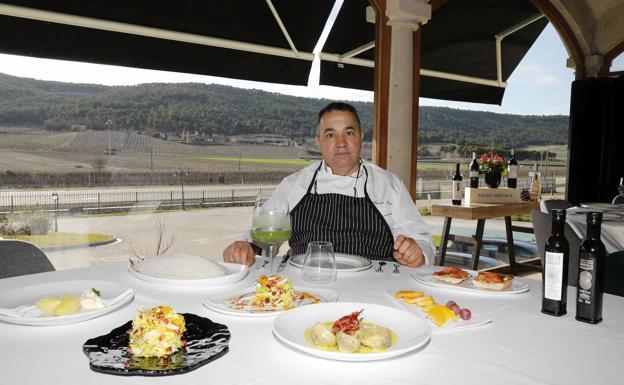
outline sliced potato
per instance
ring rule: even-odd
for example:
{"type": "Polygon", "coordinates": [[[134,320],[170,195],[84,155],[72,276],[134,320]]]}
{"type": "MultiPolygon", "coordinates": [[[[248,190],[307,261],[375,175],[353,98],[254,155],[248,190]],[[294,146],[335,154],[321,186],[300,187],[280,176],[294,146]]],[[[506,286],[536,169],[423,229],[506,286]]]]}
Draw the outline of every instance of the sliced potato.
{"type": "Polygon", "coordinates": [[[61,302],[60,298],[45,298],[36,302],[35,307],[47,315],[52,315],[54,308],[61,302]]]}
{"type": "Polygon", "coordinates": [[[67,295],[62,297],[60,302],[53,310],[53,315],[57,316],[61,316],[73,314],[79,311],[81,307],[79,298],[75,296],[67,295]]]}

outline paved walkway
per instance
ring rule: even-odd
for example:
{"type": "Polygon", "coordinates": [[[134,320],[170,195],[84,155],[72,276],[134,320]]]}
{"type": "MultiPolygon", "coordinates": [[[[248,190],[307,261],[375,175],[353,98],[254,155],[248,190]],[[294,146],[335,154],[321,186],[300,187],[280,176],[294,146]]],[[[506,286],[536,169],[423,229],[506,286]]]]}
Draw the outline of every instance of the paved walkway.
{"type": "MultiPolygon", "coordinates": [[[[157,213],[67,218],[59,218],[59,231],[110,234],[120,239],[117,243],[103,246],[62,251],[47,252],[54,266],[59,270],[126,261],[132,255],[153,255],[156,249],[159,235],[159,223],[164,227],[163,244],[171,244],[170,253],[183,252],[215,257],[219,260],[224,248],[233,241],[239,238],[250,222],[253,207],[228,207],[157,213]]],[[[505,232],[503,220],[488,220],[486,223],[485,236],[504,237],[505,232]]],[[[457,234],[469,235],[474,233],[475,221],[453,220],[452,231],[457,234]]],[[[444,218],[427,216],[425,220],[431,227],[434,234],[440,234],[444,218]]]]}

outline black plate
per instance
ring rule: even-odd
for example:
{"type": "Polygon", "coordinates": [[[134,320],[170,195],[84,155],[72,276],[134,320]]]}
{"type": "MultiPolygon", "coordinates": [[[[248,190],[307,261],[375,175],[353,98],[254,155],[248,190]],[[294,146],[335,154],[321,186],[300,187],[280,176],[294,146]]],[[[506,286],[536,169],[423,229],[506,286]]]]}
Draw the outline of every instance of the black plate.
{"type": "Polygon", "coordinates": [[[90,358],[90,368],[95,371],[109,374],[123,375],[162,376],[185,373],[196,369],[222,356],[228,352],[228,342],[230,338],[230,332],[226,326],[213,322],[209,319],[192,314],[183,314],[186,324],[186,331],[182,337],[187,341],[184,349],[166,358],[148,357],[134,357],[126,352],[129,342],[128,332],[131,327],[131,321],[113,330],[108,334],[87,340],[83,345],[83,352],[90,358]]]}

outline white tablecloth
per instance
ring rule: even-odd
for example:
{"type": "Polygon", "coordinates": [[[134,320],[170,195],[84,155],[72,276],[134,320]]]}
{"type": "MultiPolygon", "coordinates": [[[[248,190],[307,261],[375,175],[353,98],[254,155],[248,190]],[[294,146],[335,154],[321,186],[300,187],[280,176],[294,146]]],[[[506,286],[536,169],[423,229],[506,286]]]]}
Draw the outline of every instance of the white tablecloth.
{"type": "MultiPolygon", "coordinates": [[[[410,275],[410,269],[402,268],[398,277],[386,266],[387,273],[376,273],[371,270],[351,275],[340,274],[333,288],[337,290],[342,301],[359,301],[394,306],[385,292],[403,289],[424,289],[442,303],[452,299],[475,313],[492,318],[494,322],[486,326],[449,334],[435,335],[423,350],[390,360],[362,363],[342,362],[316,358],[294,350],[278,342],[271,333],[272,319],[256,319],[232,317],[209,311],[201,305],[201,299],[210,294],[221,293],[224,289],[176,289],[160,287],[133,279],[122,265],[62,271],[0,280],[0,298],[9,289],[44,282],[83,279],[112,280],[122,282],[136,290],[136,299],[127,306],[105,316],[80,323],[65,326],[33,327],[0,323],[0,383],[9,385],[32,384],[94,385],[99,384],[286,384],[371,384],[497,384],[582,384],[621,385],[624,378],[624,298],[605,295],[602,324],[591,325],[575,321],[575,288],[569,288],[568,315],[558,318],[540,314],[541,296],[541,282],[528,280],[531,290],[526,294],[491,297],[420,286],[410,275]],[[167,303],[180,312],[198,314],[228,326],[232,334],[228,354],[190,373],[169,377],[152,378],[111,376],[91,371],[81,347],[85,340],[104,334],[130,320],[140,307],[167,303]]],[[[236,284],[235,288],[242,288],[251,284],[259,271],[254,269],[244,281],[236,284]]],[[[289,266],[284,273],[300,284],[298,270],[289,266]]]]}
{"type": "MultiPolygon", "coordinates": [[[[603,220],[601,228],[601,239],[606,249],[607,253],[611,253],[624,250],[624,211],[622,205],[595,204],[597,209],[603,212],[603,220]]],[[[586,236],[587,231],[586,220],[586,212],[589,208],[571,208],[567,210],[567,221],[578,236],[582,239],[586,236]]]]}

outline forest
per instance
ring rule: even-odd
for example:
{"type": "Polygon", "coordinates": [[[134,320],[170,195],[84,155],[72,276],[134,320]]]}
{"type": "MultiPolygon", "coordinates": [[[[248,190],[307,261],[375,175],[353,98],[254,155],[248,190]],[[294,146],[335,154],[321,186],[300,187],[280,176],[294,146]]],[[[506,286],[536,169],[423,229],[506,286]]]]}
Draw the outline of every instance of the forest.
{"type": "MultiPolygon", "coordinates": [[[[43,81],[0,74],[0,127],[24,127],[57,131],[71,130],[72,125],[83,125],[92,130],[106,129],[108,123],[113,130],[143,132],[147,134],[184,131],[200,132],[208,136],[218,134],[226,136],[259,133],[281,134],[294,138],[314,137],[318,112],[329,100],[298,97],[258,90],[211,84],[187,83],[170,84],[154,83],[131,86],[110,86],[43,81]]],[[[419,143],[454,143],[461,149],[487,147],[493,142],[500,148],[523,147],[533,145],[567,144],[568,117],[563,115],[547,116],[526,116],[425,106],[420,108],[419,121],[419,143]]],[[[373,117],[373,103],[353,102],[359,113],[366,139],[370,140],[373,117]]]]}

